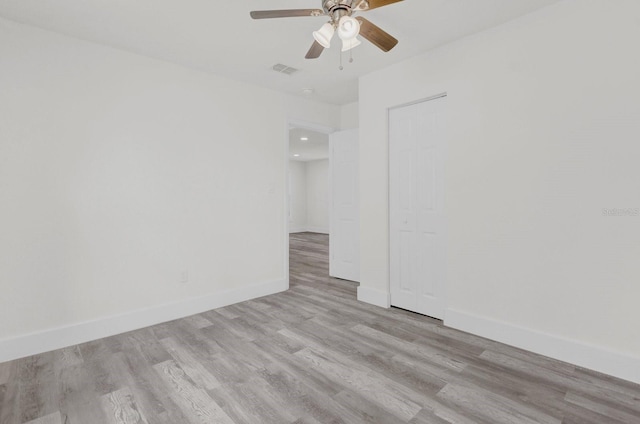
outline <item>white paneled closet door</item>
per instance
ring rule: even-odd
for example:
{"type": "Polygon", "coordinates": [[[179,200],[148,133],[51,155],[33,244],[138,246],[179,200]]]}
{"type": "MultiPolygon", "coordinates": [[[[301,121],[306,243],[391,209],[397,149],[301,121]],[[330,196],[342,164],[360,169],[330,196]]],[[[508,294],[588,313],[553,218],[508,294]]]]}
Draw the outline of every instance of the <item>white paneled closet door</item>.
{"type": "Polygon", "coordinates": [[[390,284],[392,305],[440,319],[444,319],[445,301],[445,234],[444,199],[445,125],[446,96],[435,99],[389,110],[390,201],[390,284]]]}

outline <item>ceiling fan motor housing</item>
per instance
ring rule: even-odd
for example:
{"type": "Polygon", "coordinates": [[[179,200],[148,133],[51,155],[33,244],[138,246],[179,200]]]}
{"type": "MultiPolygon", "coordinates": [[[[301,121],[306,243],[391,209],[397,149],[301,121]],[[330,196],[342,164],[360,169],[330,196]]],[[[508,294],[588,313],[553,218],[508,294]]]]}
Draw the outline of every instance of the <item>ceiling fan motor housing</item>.
{"type": "Polygon", "coordinates": [[[323,0],[323,9],[327,15],[331,17],[333,22],[336,23],[344,16],[351,16],[353,9],[354,3],[358,4],[362,2],[359,0],[323,0]]]}

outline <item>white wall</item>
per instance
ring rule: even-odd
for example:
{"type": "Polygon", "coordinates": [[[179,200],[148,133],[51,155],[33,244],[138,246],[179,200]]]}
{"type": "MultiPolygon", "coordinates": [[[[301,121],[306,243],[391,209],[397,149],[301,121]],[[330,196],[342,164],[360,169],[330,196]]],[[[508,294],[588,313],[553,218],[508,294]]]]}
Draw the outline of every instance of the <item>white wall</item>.
{"type": "Polygon", "coordinates": [[[284,100],[286,110],[290,125],[297,127],[306,128],[314,131],[325,132],[340,127],[342,116],[342,111],[340,106],[316,102],[310,99],[292,96],[286,96],[284,100]]]}
{"type": "Polygon", "coordinates": [[[359,92],[361,144],[361,290],[385,303],[389,285],[387,108],[448,92],[448,153],[446,164],[446,208],[448,219],[448,310],[444,323],[614,375],[640,382],[640,217],[603,217],[602,208],[640,208],[640,59],[636,53],[640,32],[640,3],[635,0],[569,0],[493,29],[361,78],[359,92]]]}
{"type": "Polygon", "coordinates": [[[290,190],[290,206],[289,233],[305,232],[307,225],[307,185],[306,166],[305,162],[290,160],[289,164],[290,180],[289,178],[290,190]]]}
{"type": "Polygon", "coordinates": [[[341,121],[340,127],[342,130],[358,128],[359,126],[359,103],[357,102],[356,102],[341,106],[341,121]]]}
{"type": "Polygon", "coordinates": [[[306,231],[327,234],[329,233],[329,159],[308,161],[290,161],[290,175],[291,211],[289,225],[289,233],[306,232],[306,231]]]}
{"type": "Polygon", "coordinates": [[[306,161],[307,205],[307,229],[314,232],[328,234],[329,232],[329,159],[306,161]]]}
{"type": "Polygon", "coordinates": [[[135,55],[50,33],[0,19],[0,310],[0,361],[144,326],[287,288],[286,187],[286,157],[287,121],[291,116],[325,125],[338,125],[340,108],[318,104],[135,55]]]}

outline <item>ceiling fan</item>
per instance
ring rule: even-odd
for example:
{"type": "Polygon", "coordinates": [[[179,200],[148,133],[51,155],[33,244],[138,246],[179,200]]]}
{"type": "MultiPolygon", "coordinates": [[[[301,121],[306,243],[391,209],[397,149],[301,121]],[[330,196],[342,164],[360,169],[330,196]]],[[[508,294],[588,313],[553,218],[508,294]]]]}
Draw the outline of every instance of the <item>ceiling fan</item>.
{"type": "Polygon", "coordinates": [[[399,2],[404,0],[322,0],[322,9],[299,9],[252,11],[249,15],[254,19],[264,19],[290,17],[308,17],[327,16],[331,19],[318,30],[313,32],[314,42],[305,57],[309,59],[314,59],[319,57],[325,48],[329,48],[333,35],[336,30],[343,43],[341,51],[347,51],[362,43],[356,37],[361,36],[385,52],[389,51],[397,45],[398,40],[361,16],[353,17],[354,13],[367,11],[399,2]]]}

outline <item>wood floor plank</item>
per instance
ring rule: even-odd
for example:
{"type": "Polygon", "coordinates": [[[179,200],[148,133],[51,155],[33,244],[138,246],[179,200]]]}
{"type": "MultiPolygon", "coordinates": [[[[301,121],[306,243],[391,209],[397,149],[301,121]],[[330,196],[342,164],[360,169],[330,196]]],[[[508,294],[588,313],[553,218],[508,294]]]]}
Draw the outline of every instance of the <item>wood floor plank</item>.
{"type": "Polygon", "coordinates": [[[515,378],[509,373],[498,367],[484,366],[480,367],[474,364],[469,366],[460,374],[449,376],[448,381],[460,384],[472,384],[518,403],[535,407],[555,417],[561,417],[565,415],[567,403],[564,399],[566,392],[563,388],[550,384],[545,384],[538,381],[525,381],[520,378],[515,378]]]}
{"type": "MultiPolygon", "coordinates": [[[[367,366],[367,367],[383,374],[394,381],[408,388],[425,396],[434,396],[447,384],[447,380],[442,377],[443,373],[430,372],[430,366],[414,366],[415,362],[411,360],[407,362],[399,361],[396,356],[390,359],[373,354],[357,357],[358,361],[367,366]]],[[[446,370],[448,376],[453,372],[446,370]]],[[[432,368],[440,368],[436,366],[432,368]]]]}
{"type": "Polygon", "coordinates": [[[154,337],[152,330],[148,328],[128,333],[126,336],[126,342],[128,346],[132,346],[139,350],[142,355],[149,364],[154,365],[171,359],[171,355],[166,351],[159,341],[159,340],[154,337]]]}
{"type": "Polygon", "coordinates": [[[311,420],[325,423],[340,422],[350,416],[349,412],[344,408],[332,397],[325,392],[320,390],[314,390],[312,386],[308,384],[309,379],[302,379],[298,376],[294,376],[286,369],[276,363],[262,371],[260,375],[276,393],[290,405],[294,406],[295,413],[307,421],[311,420]]]}
{"type": "Polygon", "coordinates": [[[388,408],[376,401],[371,401],[369,397],[365,396],[358,391],[344,390],[334,396],[334,399],[346,408],[348,408],[352,414],[357,419],[346,422],[381,423],[392,423],[400,421],[406,421],[407,418],[412,420],[420,410],[419,408],[415,413],[408,410],[405,419],[400,418],[397,414],[391,413],[388,408]]]}
{"type": "Polygon", "coordinates": [[[216,404],[206,392],[190,381],[184,372],[173,359],[153,366],[163,378],[170,390],[171,396],[193,424],[201,423],[206,424],[213,422],[223,424],[233,424],[233,422],[220,406],[216,404]]]}
{"type": "Polygon", "coordinates": [[[13,365],[13,362],[7,362],[5,363],[0,363],[0,385],[5,385],[9,380],[11,372],[11,369],[13,365]]]}
{"type": "Polygon", "coordinates": [[[206,423],[271,424],[407,423],[414,424],[640,424],[640,386],[443,326],[442,322],[397,308],[385,309],[356,301],[357,283],[330,278],[327,234],[302,233],[290,235],[290,289],[286,291],[131,332],[7,363],[0,364],[0,424],[195,424],[206,423]]]}
{"type": "Polygon", "coordinates": [[[220,386],[220,383],[217,378],[213,375],[195,358],[181,345],[172,338],[162,339],[161,342],[166,349],[177,363],[198,387],[204,388],[206,390],[212,390],[220,386]]]}
{"type": "Polygon", "coordinates": [[[59,412],[55,412],[55,413],[50,414],[40,418],[35,419],[24,424],[63,424],[63,422],[61,416],[59,412]]]}
{"type": "Polygon", "coordinates": [[[81,365],[84,361],[82,356],[81,351],[79,346],[73,346],[61,349],[57,352],[59,355],[58,363],[63,367],[71,367],[81,365]]]}
{"type": "Polygon", "coordinates": [[[212,322],[206,318],[203,314],[199,314],[188,317],[183,320],[188,323],[194,327],[198,329],[201,329],[212,325],[212,322]]]}
{"type": "Polygon", "coordinates": [[[602,399],[596,399],[590,396],[578,394],[573,392],[568,392],[565,398],[567,402],[577,405],[585,409],[599,414],[603,416],[612,418],[621,422],[631,424],[640,422],[640,414],[636,411],[629,408],[624,408],[619,405],[614,404],[602,399]]]}
{"type": "Polygon", "coordinates": [[[575,380],[572,380],[576,383],[571,388],[571,392],[587,394],[599,399],[628,408],[632,409],[634,413],[640,416],[640,394],[637,389],[632,383],[626,382],[592,371],[581,369],[577,369],[574,374],[575,380]]]}
{"type": "Polygon", "coordinates": [[[103,353],[91,356],[89,360],[85,359],[84,365],[89,375],[93,390],[98,397],[116,391],[124,385],[126,380],[122,375],[122,353],[112,354],[106,354],[103,353]]]}
{"type": "Polygon", "coordinates": [[[149,424],[144,415],[137,405],[131,392],[128,388],[124,388],[110,393],[101,397],[102,408],[105,413],[107,420],[110,424],[149,424]]]}
{"type": "Polygon", "coordinates": [[[283,370],[301,380],[309,387],[312,393],[321,393],[325,395],[330,396],[337,394],[342,388],[336,385],[327,375],[316,372],[309,367],[307,362],[292,354],[305,347],[290,352],[278,345],[269,342],[264,340],[252,342],[267,355],[269,355],[272,359],[271,363],[265,366],[265,371],[283,370]]]}
{"type": "Polygon", "coordinates": [[[231,319],[238,318],[240,315],[234,312],[232,308],[230,307],[222,307],[224,308],[219,308],[214,311],[216,315],[217,314],[222,315],[223,317],[227,319],[231,319]]]}
{"type": "Polygon", "coordinates": [[[422,409],[411,421],[410,419],[409,424],[451,424],[451,421],[448,421],[442,418],[437,416],[433,411],[426,409],[422,409]]]}
{"type": "Polygon", "coordinates": [[[611,424],[635,424],[639,421],[637,419],[631,422],[626,423],[587,409],[586,409],[574,404],[568,403],[563,407],[563,424],[604,424],[602,423],[611,424]]]}
{"type": "Polygon", "coordinates": [[[210,327],[204,327],[196,330],[193,326],[181,321],[175,321],[171,327],[171,331],[167,334],[163,333],[159,340],[167,338],[173,338],[194,356],[201,360],[206,360],[206,358],[216,355],[223,351],[221,347],[216,340],[210,337],[206,332],[210,327]]]}
{"type": "Polygon", "coordinates": [[[407,421],[413,418],[423,407],[415,401],[418,396],[397,384],[354,369],[344,364],[339,363],[332,358],[327,358],[307,348],[294,354],[306,360],[310,365],[324,374],[333,377],[335,383],[344,386],[345,390],[356,392],[365,398],[379,405],[388,412],[398,418],[407,421]]]}
{"type": "Polygon", "coordinates": [[[230,410],[230,415],[234,421],[241,423],[258,423],[270,424],[289,423],[297,419],[291,417],[289,410],[281,411],[271,402],[264,402],[258,388],[252,385],[250,381],[241,383],[235,383],[212,391],[211,398],[222,399],[221,405],[225,411],[230,410]]]}
{"type": "Polygon", "coordinates": [[[353,331],[359,334],[368,336],[386,345],[391,349],[409,356],[412,356],[421,361],[428,361],[459,372],[465,368],[467,364],[452,358],[439,350],[425,346],[420,346],[414,343],[410,343],[398,338],[363,325],[358,325],[353,327],[353,331]]]}
{"type": "MultiPolygon", "coordinates": [[[[487,362],[490,366],[497,366],[503,369],[504,373],[518,375],[518,377],[525,380],[532,381],[542,385],[550,385],[566,391],[572,389],[579,389],[589,391],[593,389],[593,386],[587,387],[572,373],[568,373],[564,370],[553,367],[543,367],[536,364],[535,361],[528,361],[526,357],[520,358],[514,355],[487,350],[479,356],[480,359],[487,362]]],[[[538,355],[530,354],[533,357],[538,355]]]]}
{"type": "Polygon", "coordinates": [[[64,424],[78,424],[91,422],[97,424],[108,424],[101,410],[100,399],[92,390],[92,384],[87,369],[82,364],[71,366],[64,361],[56,362],[62,366],[57,371],[57,377],[60,382],[60,411],[64,424]]]}
{"type": "Polygon", "coordinates": [[[253,399],[255,404],[259,404],[273,413],[266,414],[274,417],[276,422],[280,423],[284,422],[288,423],[293,422],[299,418],[303,410],[300,405],[291,405],[291,399],[268,384],[259,372],[242,385],[252,394],[249,398],[253,399]]]}
{"type": "Polygon", "coordinates": [[[239,398],[234,388],[236,384],[229,384],[212,390],[207,391],[208,395],[218,404],[231,419],[235,423],[251,423],[258,422],[265,414],[254,405],[248,404],[244,398],[239,398]]]}
{"type": "Polygon", "coordinates": [[[140,408],[149,421],[153,423],[169,424],[180,422],[188,422],[187,419],[170,397],[165,388],[163,380],[142,355],[140,351],[131,346],[115,354],[111,360],[110,368],[114,379],[120,387],[128,387],[135,398],[140,408]]]}
{"type": "Polygon", "coordinates": [[[57,381],[57,365],[63,363],[68,366],[70,362],[64,359],[68,352],[57,351],[34,356],[23,362],[21,367],[18,367],[19,395],[19,422],[27,422],[39,417],[53,413],[59,410],[61,399],[61,393],[58,386],[54,383],[57,381]]]}
{"type": "Polygon", "coordinates": [[[449,384],[438,393],[438,397],[448,400],[450,406],[455,405],[455,410],[466,410],[469,414],[496,424],[561,424],[561,418],[553,417],[534,409],[515,402],[509,399],[487,391],[479,387],[473,387],[454,384],[449,384]]]}
{"type": "MultiPolygon", "coordinates": [[[[19,386],[17,378],[12,378],[0,387],[0,423],[5,424],[21,424],[20,415],[21,417],[19,402],[19,386]]],[[[15,370],[11,372],[15,376],[15,370]]]]}

